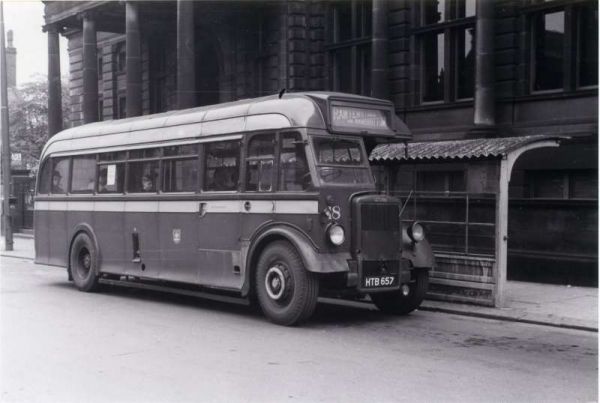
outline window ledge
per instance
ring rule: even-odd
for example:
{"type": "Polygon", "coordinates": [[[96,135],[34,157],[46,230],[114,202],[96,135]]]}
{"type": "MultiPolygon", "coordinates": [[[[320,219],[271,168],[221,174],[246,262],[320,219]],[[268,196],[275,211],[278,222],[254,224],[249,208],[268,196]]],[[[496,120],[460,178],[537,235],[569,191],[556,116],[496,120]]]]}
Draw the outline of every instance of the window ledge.
{"type": "Polygon", "coordinates": [[[467,99],[453,102],[443,103],[444,102],[428,103],[399,109],[399,110],[408,112],[417,111],[440,110],[441,109],[455,109],[472,107],[474,103],[474,99],[467,99]]]}
{"type": "Polygon", "coordinates": [[[583,97],[598,96],[598,87],[594,88],[582,89],[581,90],[565,92],[564,91],[546,92],[534,93],[526,95],[518,96],[512,98],[505,98],[500,101],[510,101],[514,100],[521,101],[532,101],[552,99],[567,99],[583,97]]]}

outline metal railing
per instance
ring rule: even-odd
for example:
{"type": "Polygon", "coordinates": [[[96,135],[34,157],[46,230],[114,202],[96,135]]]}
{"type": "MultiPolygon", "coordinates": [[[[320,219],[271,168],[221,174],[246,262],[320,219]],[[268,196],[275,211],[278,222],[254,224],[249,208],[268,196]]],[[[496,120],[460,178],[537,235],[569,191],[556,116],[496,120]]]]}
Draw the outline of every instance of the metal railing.
{"type": "Polygon", "coordinates": [[[435,252],[441,252],[458,253],[473,256],[495,256],[496,198],[495,193],[441,192],[420,191],[404,192],[394,191],[387,194],[400,198],[402,205],[402,211],[401,218],[402,222],[418,221],[424,225],[427,236],[435,252]]]}

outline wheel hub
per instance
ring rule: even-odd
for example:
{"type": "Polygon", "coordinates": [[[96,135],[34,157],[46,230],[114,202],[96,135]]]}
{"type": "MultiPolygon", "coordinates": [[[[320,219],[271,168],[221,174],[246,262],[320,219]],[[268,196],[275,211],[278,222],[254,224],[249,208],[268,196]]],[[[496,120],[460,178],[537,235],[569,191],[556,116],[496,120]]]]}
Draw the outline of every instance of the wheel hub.
{"type": "Polygon", "coordinates": [[[79,255],[79,264],[77,270],[83,278],[84,277],[89,273],[92,264],[91,260],[91,256],[89,252],[85,249],[82,249],[79,255]]]}
{"type": "Polygon", "coordinates": [[[274,266],[269,268],[266,274],[265,279],[265,285],[266,291],[269,297],[274,300],[278,300],[282,298],[284,294],[286,287],[286,283],[285,276],[282,269],[278,266],[274,266]]]}

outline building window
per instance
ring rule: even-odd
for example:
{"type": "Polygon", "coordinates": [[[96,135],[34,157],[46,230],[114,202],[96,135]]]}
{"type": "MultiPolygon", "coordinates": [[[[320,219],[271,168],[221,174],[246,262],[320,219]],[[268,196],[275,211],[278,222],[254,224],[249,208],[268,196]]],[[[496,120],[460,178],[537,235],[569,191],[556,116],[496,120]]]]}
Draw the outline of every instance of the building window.
{"type": "Polygon", "coordinates": [[[530,12],[531,52],[530,86],[531,92],[548,91],[572,91],[582,87],[598,86],[598,5],[596,1],[587,1],[579,4],[563,3],[559,4],[555,1],[534,1],[530,12]]]}
{"type": "Polygon", "coordinates": [[[155,45],[150,48],[150,97],[151,113],[157,113],[167,111],[167,92],[166,88],[167,76],[167,50],[165,44],[156,38],[155,45]]]}
{"type": "Polygon", "coordinates": [[[122,42],[117,45],[116,50],[116,65],[117,69],[116,69],[118,73],[124,73],[126,70],[126,53],[125,42],[122,42]]]}
{"type": "Polygon", "coordinates": [[[371,1],[341,1],[339,2],[332,2],[330,12],[330,26],[332,27],[327,48],[329,56],[331,90],[366,95],[370,95],[371,87],[371,66],[372,6],[371,1]]]}
{"type": "Polygon", "coordinates": [[[434,192],[464,192],[466,189],[465,172],[461,170],[455,171],[418,171],[416,174],[416,189],[419,191],[434,192]]]}
{"type": "Polygon", "coordinates": [[[118,99],[117,105],[118,109],[118,114],[116,118],[121,119],[126,117],[126,96],[120,96],[118,99]]]}
{"type": "Polygon", "coordinates": [[[526,193],[529,198],[556,199],[597,199],[598,195],[598,176],[596,170],[588,169],[582,169],[578,170],[533,170],[526,173],[527,182],[526,193]]]}
{"type": "Polygon", "coordinates": [[[415,3],[418,8],[419,20],[419,27],[414,32],[418,39],[420,55],[420,99],[421,103],[438,102],[451,102],[462,99],[471,99],[474,93],[475,41],[475,0],[429,0],[415,3]]]}

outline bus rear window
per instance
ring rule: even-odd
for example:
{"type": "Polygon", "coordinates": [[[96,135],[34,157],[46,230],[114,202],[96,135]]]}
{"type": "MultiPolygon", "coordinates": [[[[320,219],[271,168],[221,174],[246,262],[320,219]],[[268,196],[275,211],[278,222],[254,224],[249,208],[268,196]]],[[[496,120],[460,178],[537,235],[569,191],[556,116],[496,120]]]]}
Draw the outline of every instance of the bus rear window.
{"type": "Polygon", "coordinates": [[[50,157],[44,161],[44,162],[39,175],[39,180],[38,193],[43,194],[48,194],[50,191],[51,174],[51,170],[52,166],[50,157]]]}

